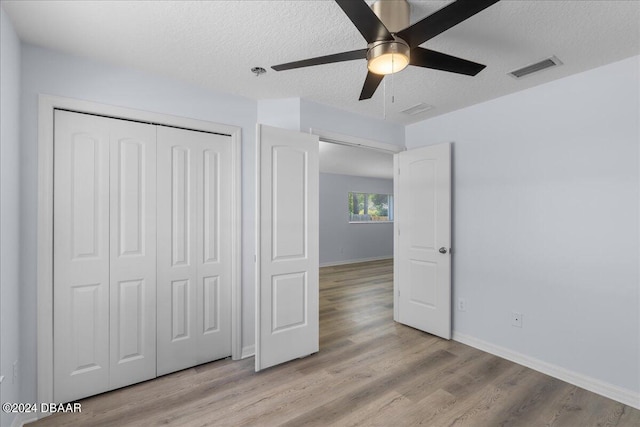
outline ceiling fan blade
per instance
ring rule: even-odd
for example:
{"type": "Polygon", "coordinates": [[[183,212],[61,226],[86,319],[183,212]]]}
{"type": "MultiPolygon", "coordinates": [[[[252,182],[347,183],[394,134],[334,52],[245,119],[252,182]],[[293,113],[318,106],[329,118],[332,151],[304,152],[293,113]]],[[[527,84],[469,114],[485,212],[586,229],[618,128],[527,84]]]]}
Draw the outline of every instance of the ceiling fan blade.
{"type": "Polygon", "coordinates": [[[416,23],[397,33],[397,36],[406,41],[411,48],[416,47],[428,40],[434,37],[498,2],[500,0],[457,0],[416,23]]]}
{"type": "Polygon", "coordinates": [[[372,73],[373,72],[368,72],[365,81],[364,85],[361,92],[359,100],[370,99],[383,79],[385,75],[380,75],[372,73]]]}
{"type": "Polygon", "coordinates": [[[486,67],[485,65],[449,55],[431,50],[418,47],[411,50],[410,61],[411,65],[445,71],[472,76],[474,76],[486,67]]]}
{"type": "Polygon", "coordinates": [[[392,35],[369,6],[364,0],[335,0],[359,31],[368,43],[384,40],[393,41],[392,35]]]}
{"type": "Polygon", "coordinates": [[[359,49],[361,50],[350,51],[341,53],[318,57],[283,64],[272,66],[271,68],[277,71],[287,70],[317,65],[340,62],[361,59],[366,59],[367,49],[359,49]]]}

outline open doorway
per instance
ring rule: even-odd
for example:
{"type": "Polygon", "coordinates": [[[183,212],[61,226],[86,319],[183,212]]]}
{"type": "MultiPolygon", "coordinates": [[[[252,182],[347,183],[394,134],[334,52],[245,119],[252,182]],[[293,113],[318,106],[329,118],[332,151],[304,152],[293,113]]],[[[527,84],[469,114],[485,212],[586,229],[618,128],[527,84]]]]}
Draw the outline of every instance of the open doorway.
{"type": "Polygon", "coordinates": [[[320,349],[329,348],[347,339],[363,341],[385,333],[395,326],[393,320],[393,204],[394,195],[393,168],[393,153],[389,151],[320,140],[319,147],[320,178],[319,185],[319,236],[320,294],[319,303],[320,325],[320,349]]]}
{"type": "MultiPolygon", "coordinates": [[[[258,138],[256,234],[258,238],[256,288],[256,371],[317,352],[320,344],[319,288],[320,236],[327,233],[320,229],[321,203],[338,207],[345,219],[349,218],[349,191],[339,184],[331,187],[343,193],[335,203],[321,201],[319,135],[312,130],[307,134],[260,125],[258,138]],[[272,350],[273,363],[261,363],[266,348],[272,350]],[[295,340],[287,337],[295,333],[295,340]]],[[[393,153],[394,220],[392,234],[393,246],[393,303],[389,304],[394,312],[393,320],[412,326],[411,318],[427,319],[429,324],[414,327],[450,339],[450,293],[450,231],[451,143],[444,143],[403,152],[399,147],[377,143],[392,148],[384,150],[393,153]],[[403,319],[405,302],[418,310],[407,311],[410,317],[403,319]],[[441,327],[434,331],[431,323],[441,327]]],[[[362,161],[362,152],[345,155],[352,163],[362,161]]],[[[364,258],[360,257],[333,263],[340,265],[364,258]]],[[[348,224],[363,227],[384,226],[380,224],[348,224]]]]}
{"type": "Polygon", "coordinates": [[[320,267],[393,258],[393,154],[387,151],[351,146],[320,140],[319,145],[320,170],[319,191],[319,222],[320,242],[319,263],[320,267]]]}

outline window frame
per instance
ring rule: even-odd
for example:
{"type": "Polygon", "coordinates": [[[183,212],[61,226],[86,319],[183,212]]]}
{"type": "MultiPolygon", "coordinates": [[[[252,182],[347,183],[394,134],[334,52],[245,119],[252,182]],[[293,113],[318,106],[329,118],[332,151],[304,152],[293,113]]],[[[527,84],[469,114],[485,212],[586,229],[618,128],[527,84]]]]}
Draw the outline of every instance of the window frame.
{"type": "Polygon", "coordinates": [[[347,216],[348,224],[394,224],[393,212],[394,214],[394,194],[390,193],[367,192],[363,191],[347,191],[347,216]],[[349,212],[349,201],[354,193],[359,194],[367,195],[367,200],[369,195],[386,195],[388,198],[388,215],[391,219],[380,221],[371,220],[365,221],[351,221],[351,212],[349,212]]]}

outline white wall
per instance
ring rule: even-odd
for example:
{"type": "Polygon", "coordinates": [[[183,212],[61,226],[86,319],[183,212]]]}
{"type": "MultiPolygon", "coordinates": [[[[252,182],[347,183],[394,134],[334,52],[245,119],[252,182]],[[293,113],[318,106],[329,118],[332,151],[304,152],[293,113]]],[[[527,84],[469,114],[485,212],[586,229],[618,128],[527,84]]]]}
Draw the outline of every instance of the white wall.
{"type": "Polygon", "coordinates": [[[39,93],[82,99],[102,103],[234,125],[242,127],[243,206],[242,215],[243,248],[242,259],[243,325],[242,337],[243,346],[253,345],[254,339],[254,195],[254,175],[256,102],[245,98],[215,92],[174,80],[59,53],[28,45],[22,45],[22,109],[21,136],[22,144],[21,173],[22,183],[21,226],[22,246],[21,251],[22,295],[21,330],[22,372],[25,377],[25,385],[22,395],[22,402],[34,401],[36,397],[36,353],[36,257],[37,181],[37,109],[39,93]]]}
{"type": "Polygon", "coordinates": [[[310,128],[333,132],[349,136],[371,140],[404,147],[404,126],[395,124],[379,119],[365,116],[337,109],[321,104],[304,99],[300,99],[300,106],[301,110],[300,117],[300,130],[308,133],[310,128]]]}
{"type": "Polygon", "coordinates": [[[342,135],[395,145],[404,147],[404,126],[384,121],[382,117],[378,118],[365,116],[342,110],[301,98],[286,98],[282,99],[258,100],[258,122],[267,125],[309,133],[310,129],[328,131],[342,135]]]}
{"type": "MultiPolygon", "coordinates": [[[[0,374],[5,376],[0,388],[0,402],[19,402],[19,380],[15,384],[12,377],[13,363],[19,360],[19,341],[21,334],[19,322],[19,299],[20,287],[19,262],[20,240],[19,236],[20,214],[20,115],[20,44],[12,25],[4,11],[0,8],[0,169],[0,374]]],[[[14,416],[3,411],[0,414],[0,426],[11,426],[14,416]]],[[[25,366],[18,366],[19,370],[23,370],[25,366]]]]}
{"type": "Polygon", "coordinates": [[[320,266],[343,263],[350,261],[365,260],[375,258],[393,257],[393,223],[350,224],[348,216],[348,192],[360,192],[386,194],[393,194],[393,180],[320,173],[320,219],[319,224],[320,240],[319,244],[320,266]]]}
{"type": "Polygon", "coordinates": [[[285,129],[296,130],[300,130],[300,98],[287,98],[285,99],[270,99],[257,101],[257,119],[258,123],[285,129]]]}
{"type": "Polygon", "coordinates": [[[406,142],[408,149],[453,140],[454,164],[454,229],[453,298],[466,298],[467,312],[453,311],[454,332],[516,352],[614,387],[615,391],[633,397],[640,406],[639,181],[640,111],[639,104],[639,57],[634,57],[406,127],[406,142]],[[523,328],[511,327],[510,316],[512,310],[523,313],[523,328]]]}

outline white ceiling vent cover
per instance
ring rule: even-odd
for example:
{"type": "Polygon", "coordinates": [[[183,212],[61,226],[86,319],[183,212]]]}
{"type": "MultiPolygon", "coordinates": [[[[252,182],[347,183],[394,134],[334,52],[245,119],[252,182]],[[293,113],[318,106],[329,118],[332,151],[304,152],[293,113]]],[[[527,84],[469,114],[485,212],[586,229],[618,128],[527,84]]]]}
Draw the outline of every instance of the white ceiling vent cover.
{"type": "Polygon", "coordinates": [[[518,79],[523,77],[543,70],[549,68],[557,66],[563,64],[556,56],[552,56],[536,63],[521,68],[508,73],[511,76],[518,79]]]}
{"type": "Polygon", "coordinates": [[[409,115],[415,115],[432,109],[436,107],[433,107],[435,106],[424,103],[420,103],[416,105],[407,109],[401,111],[401,113],[403,113],[409,115]]]}

